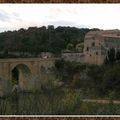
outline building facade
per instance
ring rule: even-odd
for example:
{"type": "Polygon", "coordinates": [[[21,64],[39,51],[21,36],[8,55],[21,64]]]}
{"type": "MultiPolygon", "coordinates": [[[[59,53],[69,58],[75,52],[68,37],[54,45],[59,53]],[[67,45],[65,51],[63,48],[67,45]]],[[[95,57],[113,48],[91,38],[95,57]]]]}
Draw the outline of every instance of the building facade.
{"type": "Polygon", "coordinates": [[[84,43],[84,62],[90,64],[95,64],[100,65],[104,63],[105,59],[107,56],[107,52],[112,48],[116,49],[114,50],[116,51],[120,50],[120,30],[101,30],[99,31],[92,31],[88,32],[85,36],[84,43]]]}

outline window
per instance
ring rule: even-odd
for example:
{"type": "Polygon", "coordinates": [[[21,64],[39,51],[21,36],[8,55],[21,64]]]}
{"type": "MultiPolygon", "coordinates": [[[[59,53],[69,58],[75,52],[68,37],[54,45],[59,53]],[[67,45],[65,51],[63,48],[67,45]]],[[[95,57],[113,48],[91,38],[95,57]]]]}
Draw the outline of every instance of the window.
{"type": "Polygon", "coordinates": [[[95,42],[93,42],[92,45],[93,48],[95,46],[95,42]]]}
{"type": "Polygon", "coordinates": [[[95,37],[91,38],[94,40],[95,40],[95,37]]]}
{"type": "Polygon", "coordinates": [[[96,52],[96,55],[98,55],[98,52],[96,52]]]}
{"type": "Polygon", "coordinates": [[[86,47],[86,51],[89,51],[89,47],[86,47]]]}

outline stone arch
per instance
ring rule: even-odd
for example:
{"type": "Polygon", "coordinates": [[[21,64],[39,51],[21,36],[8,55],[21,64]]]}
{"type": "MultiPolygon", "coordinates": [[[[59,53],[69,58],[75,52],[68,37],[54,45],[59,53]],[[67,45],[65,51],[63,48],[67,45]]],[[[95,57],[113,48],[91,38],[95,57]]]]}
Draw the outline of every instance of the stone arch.
{"type": "Polygon", "coordinates": [[[32,72],[29,66],[25,64],[16,64],[16,66],[15,64],[13,68],[12,66],[11,73],[11,79],[13,82],[13,87],[15,84],[19,85],[20,89],[23,90],[29,90],[31,84],[32,72]]]}
{"type": "Polygon", "coordinates": [[[17,66],[21,65],[26,66],[27,69],[28,67],[33,75],[32,65],[28,62],[14,62],[16,63],[11,63],[10,67],[10,71],[11,71],[17,66]]]}

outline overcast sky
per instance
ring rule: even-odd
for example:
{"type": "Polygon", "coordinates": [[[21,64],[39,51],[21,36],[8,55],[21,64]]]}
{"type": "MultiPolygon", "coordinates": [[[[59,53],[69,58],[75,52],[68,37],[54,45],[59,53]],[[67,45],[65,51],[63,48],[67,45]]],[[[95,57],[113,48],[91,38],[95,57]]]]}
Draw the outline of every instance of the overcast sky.
{"type": "Polygon", "coordinates": [[[50,25],[54,25],[55,27],[60,26],[69,26],[91,28],[110,29],[120,29],[120,5],[118,4],[0,4],[0,32],[6,30],[13,30],[21,28],[27,28],[31,26],[35,26],[39,27],[45,25],[45,26],[50,25]]]}

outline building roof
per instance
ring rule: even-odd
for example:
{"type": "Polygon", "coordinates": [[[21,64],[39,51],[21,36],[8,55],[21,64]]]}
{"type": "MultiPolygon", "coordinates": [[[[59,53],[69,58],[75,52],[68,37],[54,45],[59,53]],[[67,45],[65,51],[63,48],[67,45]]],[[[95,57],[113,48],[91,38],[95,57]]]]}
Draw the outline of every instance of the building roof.
{"type": "Polygon", "coordinates": [[[93,37],[97,35],[105,37],[113,37],[120,38],[120,30],[116,29],[112,30],[104,30],[92,31],[88,32],[85,37],[93,37]]]}
{"type": "Polygon", "coordinates": [[[116,36],[106,35],[102,35],[102,37],[109,38],[120,38],[120,36],[116,36]]]}

